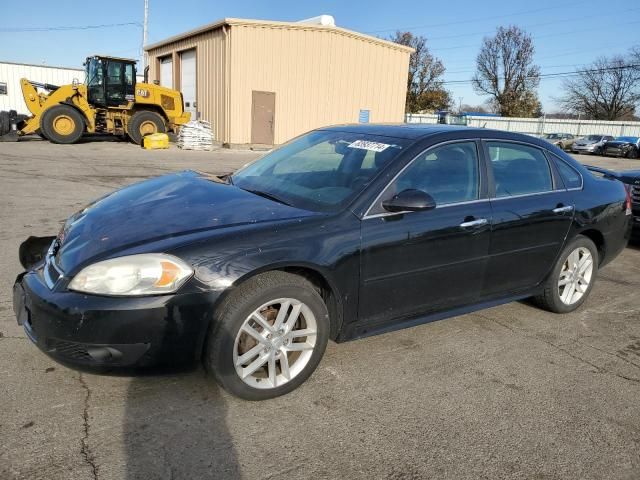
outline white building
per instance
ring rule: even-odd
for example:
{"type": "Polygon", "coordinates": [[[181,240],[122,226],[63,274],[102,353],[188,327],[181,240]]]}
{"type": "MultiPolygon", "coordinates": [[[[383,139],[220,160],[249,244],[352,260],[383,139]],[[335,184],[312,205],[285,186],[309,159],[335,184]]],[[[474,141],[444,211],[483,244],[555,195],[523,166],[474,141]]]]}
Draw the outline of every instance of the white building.
{"type": "Polygon", "coordinates": [[[47,83],[59,86],[67,84],[71,84],[74,78],[83,83],[85,74],[83,69],[14,63],[0,61],[0,111],[7,110],[15,110],[19,113],[24,114],[29,114],[23,98],[20,82],[20,78],[26,78],[32,81],[43,83],[47,83]]]}

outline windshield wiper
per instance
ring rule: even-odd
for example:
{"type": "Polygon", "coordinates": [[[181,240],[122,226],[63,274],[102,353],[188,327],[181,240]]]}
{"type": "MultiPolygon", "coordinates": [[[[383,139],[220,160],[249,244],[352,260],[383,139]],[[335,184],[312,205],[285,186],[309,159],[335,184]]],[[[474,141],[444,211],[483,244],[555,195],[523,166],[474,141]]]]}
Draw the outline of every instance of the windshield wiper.
{"type": "Polygon", "coordinates": [[[270,193],[258,190],[245,188],[241,188],[244,190],[251,193],[277,202],[288,206],[291,206],[291,204],[276,196],[270,193]]]}

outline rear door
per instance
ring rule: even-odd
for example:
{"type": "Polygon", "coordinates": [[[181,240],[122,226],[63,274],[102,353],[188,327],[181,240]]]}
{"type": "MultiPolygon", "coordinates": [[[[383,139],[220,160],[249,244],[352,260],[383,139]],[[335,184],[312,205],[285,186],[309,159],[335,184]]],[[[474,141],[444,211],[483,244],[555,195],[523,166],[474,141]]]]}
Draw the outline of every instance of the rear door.
{"type": "Polygon", "coordinates": [[[485,153],[488,159],[492,214],[492,234],[486,280],[482,294],[485,298],[529,289],[542,281],[550,270],[563,245],[573,219],[574,207],[571,191],[565,188],[555,168],[541,148],[530,144],[498,140],[483,142],[485,153]]]}

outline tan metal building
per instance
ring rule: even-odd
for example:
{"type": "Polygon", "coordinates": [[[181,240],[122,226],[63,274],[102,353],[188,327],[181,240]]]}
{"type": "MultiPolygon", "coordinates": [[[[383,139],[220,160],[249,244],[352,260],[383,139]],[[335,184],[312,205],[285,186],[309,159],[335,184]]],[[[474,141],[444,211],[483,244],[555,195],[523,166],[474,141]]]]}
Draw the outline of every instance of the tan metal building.
{"type": "Polygon", "coordinates": [[[212,123],[216,139],[227,145],[281,144],[295,136],[321,126],[362,121],[381,122],[403,122],[410,48],[380,39],[334,26],[227,18],[222,20],[148,46],[150,79],[182,91],[186,109],[212,123]]]}

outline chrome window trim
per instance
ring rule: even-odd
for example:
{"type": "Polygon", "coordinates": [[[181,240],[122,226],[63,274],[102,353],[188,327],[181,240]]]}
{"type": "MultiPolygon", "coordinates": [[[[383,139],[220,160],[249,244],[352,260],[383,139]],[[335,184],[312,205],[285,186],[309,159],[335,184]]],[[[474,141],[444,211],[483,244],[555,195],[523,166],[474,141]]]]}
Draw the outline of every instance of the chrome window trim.
{"type": "MultiPolygon", "coordinates": [[[[483,199],[479,199],[467,201],[457,202],[440,205],[437,205],[434,210],[446,208],[456,206],[489,202],[490,200],[488,197],[483,199]]],[[[364,216],[362,220],[387,217],[390,216],[407,214],[414,213],[419,213],[414,211],[403,211],[399,212],[384,212],[376,214],[364,216]]]]}
{"type": "MultiPolygon", "coordinates": [[[[477,145],[478,138],[474,138],[470,139],[463,139],[449,140],[432,145],[421,151],[412,158],[387,184],[380,192],[366,210],[362,218],[364,220],[371,218],[379,218],[392,215],[397,215],[409,213],[415,213],[413,212],[385,212],[369,215],[370,210],[375,206],[386,191],[408,167],[414,163],[418,157],[431,150],[448,144],[461,143],[474,143],[476,148],[476,153],[478,165],[479,183],[481,178],[482,158],[477,145]]],[[[436,209],[456,205],[475,203],[482,201],[488,201],[490,198],[482,199],[477,199],[460,202],[456,202],[445,204],[440,206],[436,205],[436,209]]],[[[478,193],[480,195],[480,187],[478,193]]]]}

